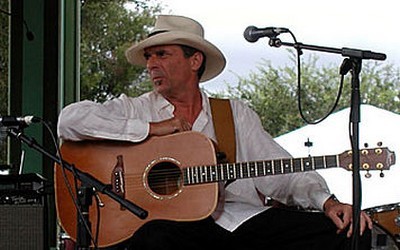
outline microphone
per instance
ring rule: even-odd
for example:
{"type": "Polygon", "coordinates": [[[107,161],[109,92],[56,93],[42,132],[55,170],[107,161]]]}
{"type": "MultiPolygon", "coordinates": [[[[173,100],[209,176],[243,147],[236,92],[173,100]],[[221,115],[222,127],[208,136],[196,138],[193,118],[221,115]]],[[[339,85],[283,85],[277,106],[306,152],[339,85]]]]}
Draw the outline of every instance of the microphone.
{"type": "Polygon", "coordinates": [[[4,117],[0,117],[0,125],[3,126],[7,127],[8,126],[29,126],[30,124],[40,122],[40,118],[33,116],[16,117],[14,116],[2,116],[4,117]]]}
{"type": "Polygon", "coordinates": [[[248,26],[245,30],[243,35],[245,39],[249,42],[255,42],[260,38],[265,37],[274,38],[280,34],[283,33],[289,32],[289,29],[285,28],[268,27],[264,28],[258,28],[254,26],[248,26]]]}

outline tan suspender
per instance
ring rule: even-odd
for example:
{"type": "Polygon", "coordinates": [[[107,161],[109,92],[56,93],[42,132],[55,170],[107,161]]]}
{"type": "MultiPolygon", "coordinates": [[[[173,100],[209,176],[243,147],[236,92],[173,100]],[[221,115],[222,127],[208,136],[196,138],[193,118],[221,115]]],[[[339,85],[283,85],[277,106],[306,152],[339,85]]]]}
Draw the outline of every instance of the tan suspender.
{"type": "Polygon", "coordinates": [[[226,154],[226,158],[230,164],[236,162],[236,150],[235,129],[232,111],[230,103],[228,99],[209,98],[214,127],[216,135],[218,145],[218,149],[226,154]]]}

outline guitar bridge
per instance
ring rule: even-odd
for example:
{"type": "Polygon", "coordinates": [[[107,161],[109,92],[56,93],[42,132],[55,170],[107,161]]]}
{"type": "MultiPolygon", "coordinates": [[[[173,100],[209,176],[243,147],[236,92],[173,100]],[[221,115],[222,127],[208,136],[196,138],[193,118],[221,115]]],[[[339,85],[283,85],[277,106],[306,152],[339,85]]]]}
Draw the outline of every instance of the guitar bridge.
{"type": "MultiPolygon", "coordinates": [[[[118,154],[117,158],[117,162],[112,172],[111,177],[111,181],[112,191],[118,195],[123,198],[125,198],[125,188],[124,171],[123,156],[118,154]]],[[[122,210],[126,209],[122,206],[121,207],[121,211],[122,210]]]]}

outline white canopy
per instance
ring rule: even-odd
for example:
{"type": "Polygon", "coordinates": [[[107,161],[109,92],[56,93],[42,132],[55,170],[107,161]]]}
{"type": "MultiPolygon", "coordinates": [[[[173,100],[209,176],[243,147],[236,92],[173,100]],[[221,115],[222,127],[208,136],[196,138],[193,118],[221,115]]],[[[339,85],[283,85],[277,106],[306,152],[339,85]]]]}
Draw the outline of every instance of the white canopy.
{"type": "MultiPolygon", "coordinates": [[[[316,125],[308,125],[283,135],[276,138],[276,141],[295,157],[299,157],[342,154],[345,151],[351,149],[349,135],[349,118],[350,108],[346,108],[331,115],[326,120],[316,125]],[[311,147],[304,146],[307,141],[312,143],[311,147]]],[[[369,105],[361,105],[360,140],[360,149],[364,149],[364,143],[368,143],[368,148],[376,148],[378,142],[382,142],[382,146],[386,147],[395,152],[396,156],[400,157],[400,115],[369,105]]],[[[370,171],[372,178],[365,178],[365,171],[361,171],[362,191],[362,209],[396,203],[400,203],[400,164],[398,163],[390,167],[390,170],[384,172],[385,176],[382,179],[379,175],[381,171],[370,171]]],[[[326,180],[331,191],[342,201],[348,203],[352,203],[352,172],[339,168],[317,170],[326,180]]]]}

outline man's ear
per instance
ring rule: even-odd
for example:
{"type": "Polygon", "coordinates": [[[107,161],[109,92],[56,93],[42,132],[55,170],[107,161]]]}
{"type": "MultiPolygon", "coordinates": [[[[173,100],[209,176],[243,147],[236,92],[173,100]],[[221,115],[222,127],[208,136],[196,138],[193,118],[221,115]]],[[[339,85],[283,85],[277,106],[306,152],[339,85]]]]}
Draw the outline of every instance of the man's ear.
{"type": "Polygon", "coordinates": [[[191,57],[191,65],[193,70],[198,71],[202,64],[204,59],[204,55],[200,52],[195,52],[191,57]]]}

